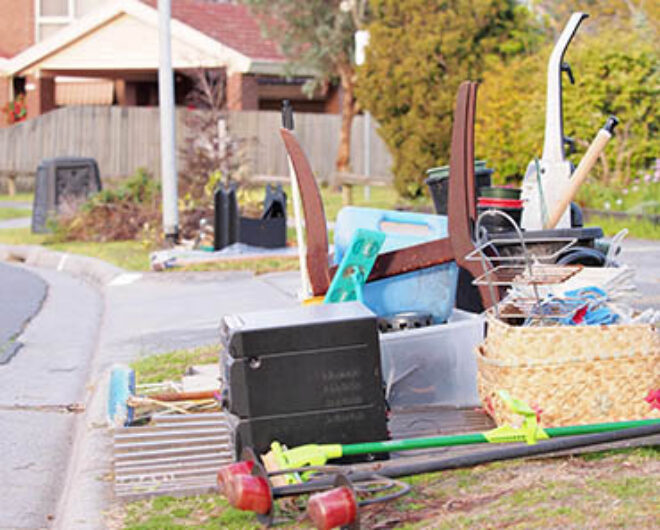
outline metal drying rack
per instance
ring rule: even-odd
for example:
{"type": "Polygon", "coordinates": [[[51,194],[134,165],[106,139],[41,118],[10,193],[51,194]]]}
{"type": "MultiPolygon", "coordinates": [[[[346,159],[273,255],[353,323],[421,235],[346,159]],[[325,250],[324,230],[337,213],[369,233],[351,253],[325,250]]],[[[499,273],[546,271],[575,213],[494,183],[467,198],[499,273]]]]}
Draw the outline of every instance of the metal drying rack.
{"type": "Polygon", "coordinates": [[[515,298],[515,302],[506,299],[497,303],[493,307],[496,316],[499,320],[504,312],[505,318],[543,319],[554,319],[570,317],[576,309],[569,299],[543,300],[539,294],[538,286],[564,282],[579,272],[583,267],[579,265],[553,265],[554,260],[573,246],[578,240],[573,237],[546,237],[535,239],[532,232],[531,237],[525,237],[515,220],[504,211],[489,209],[479,215],[474,227],[475,249],[464,258],[469,261],[481,261],[484,273],[472,281],[473,285],[487,285],[493,300],[498,299],[495,290],[500,287],[530,287],[534,296],[525,298],[515,298]],[[482,223],[483,219],[488,216],[501,216],[512,225],[517,238],[491,238],[482,223]],[[550,253],[543,254],[529,253],[529,243],[560,244],[558,248],[550,253]],[[497,246],[520,245],[522,254],[500,256],[497,246]]]}

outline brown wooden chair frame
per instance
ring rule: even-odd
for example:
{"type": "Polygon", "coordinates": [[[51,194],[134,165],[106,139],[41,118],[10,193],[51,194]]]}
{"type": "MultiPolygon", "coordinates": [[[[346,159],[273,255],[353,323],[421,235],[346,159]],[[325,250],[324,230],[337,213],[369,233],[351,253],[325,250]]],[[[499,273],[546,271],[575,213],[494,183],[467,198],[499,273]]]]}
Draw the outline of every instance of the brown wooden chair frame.
{"type": "MultiPolygon", "coordinates": [[[[476,217],[474,165],[474,126],[476,107],[477,83],[465,81],[459,87],[454,115],[450,161],[448,209],[448,237],[381,254],[377,259],[368,280],[373,281],[454,261],[472,277],[476,277],[483,273],[482,264],[465,260],[465,256],[474,250],[472,231],[476,217]]],[[[318,296],[326,293],[337,267],[329,265],[327,227],[321,195],[310,165],[305,154],[293,133],[283,127],[280,132],[294,169],[300,192],[305,221],[306,243],[306,262],[313,295],[318,296]]],[[[483,307],[487,308],[497,301],[492,299],[490,290],[484,285],[478,287],[483,307]]]]}

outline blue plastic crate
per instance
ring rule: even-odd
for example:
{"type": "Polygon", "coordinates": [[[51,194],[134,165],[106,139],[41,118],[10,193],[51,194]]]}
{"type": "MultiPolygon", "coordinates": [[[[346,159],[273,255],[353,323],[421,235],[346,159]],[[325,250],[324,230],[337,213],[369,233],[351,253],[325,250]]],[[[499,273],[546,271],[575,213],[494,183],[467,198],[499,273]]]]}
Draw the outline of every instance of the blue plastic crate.
{"type": "MultiPolygon", "coordinates": [[[[446,322],[455,304],[458,275],[458,267],[454,261],[444,264],[368,283],[364,289],[364,303],[379,316],[389,315],[406,311],[422,311],[432,313],[435,323],[446,322]]],[[[436,239],[447,237],[447,216],[354,207],[346,207],[339,212],[335,225],[335,264],[340,263],[355,231],[359,228],[381,231],[386,235],[380,254],[436,239]]]]}

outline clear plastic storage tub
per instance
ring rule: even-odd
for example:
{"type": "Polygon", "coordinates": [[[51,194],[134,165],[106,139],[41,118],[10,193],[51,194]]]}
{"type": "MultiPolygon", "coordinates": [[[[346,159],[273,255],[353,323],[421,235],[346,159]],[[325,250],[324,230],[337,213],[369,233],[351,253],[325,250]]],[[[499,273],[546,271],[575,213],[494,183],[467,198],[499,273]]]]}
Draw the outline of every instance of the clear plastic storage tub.
{"type": "Polygon", "coordinates": [[[380,334],[382,369],[389,403],[392,408],[425,405],[437,405],[453,407],[467,407],[480,406],[477,390],[477,363],[474,349],[484,338],[484,317],[480,315],[454,309],[447,323],[420,328],[380,334]]]}

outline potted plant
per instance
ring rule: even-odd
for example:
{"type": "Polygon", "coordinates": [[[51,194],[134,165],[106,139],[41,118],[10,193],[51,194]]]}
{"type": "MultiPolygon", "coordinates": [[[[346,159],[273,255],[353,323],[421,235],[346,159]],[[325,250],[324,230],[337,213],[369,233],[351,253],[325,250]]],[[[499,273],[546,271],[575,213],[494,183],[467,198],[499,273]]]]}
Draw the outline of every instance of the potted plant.
{"type": "Polygon", "coordinates": [[[7,119],[9,124],[14,124],[23,121],[27,118],[27,108],[25,102],[25,98],[24,94],[19,94],[13,101],[9,102],[5,108],[5,111],[7,115],[7,119]]]}

